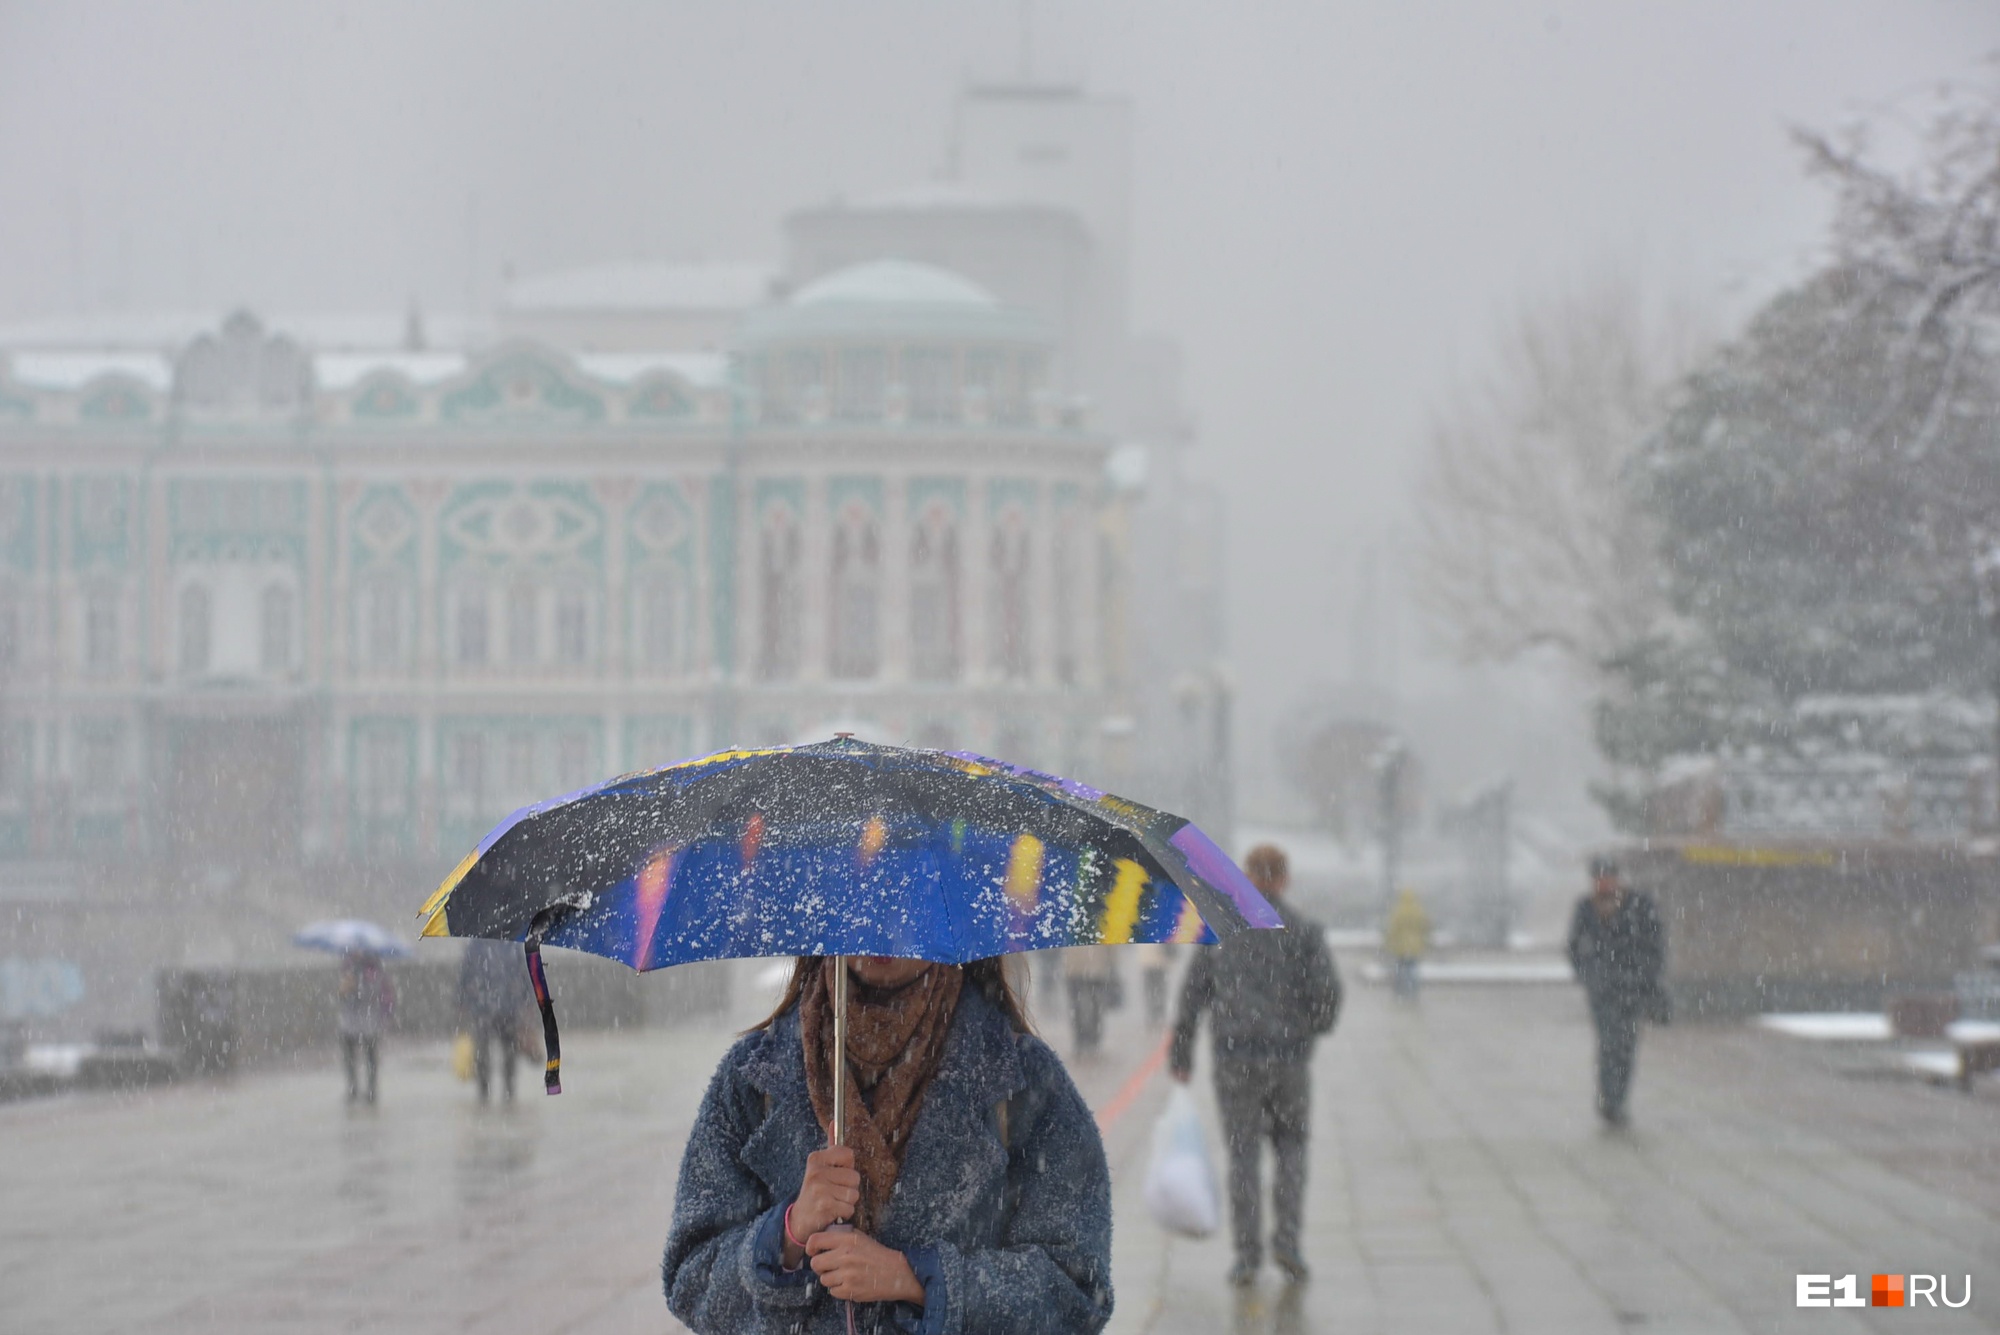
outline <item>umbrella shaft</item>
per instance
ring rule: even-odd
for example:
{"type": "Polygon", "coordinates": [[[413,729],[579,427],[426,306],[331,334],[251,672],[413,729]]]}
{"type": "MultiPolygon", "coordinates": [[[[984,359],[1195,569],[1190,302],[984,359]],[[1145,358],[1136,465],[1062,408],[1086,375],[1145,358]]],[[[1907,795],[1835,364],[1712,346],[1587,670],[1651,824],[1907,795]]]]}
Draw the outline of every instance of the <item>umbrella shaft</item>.
{"type": "Polygon", "coordinates": [[[847,1068],[845,1060],[847,1017],[848,971],[845,956],[834,956],[833,961],[834,972],[833,983],[834,1034],[833,1043],[833,1093],[832,1142],[836,1147],[845,1144],[846,1119],[845,1094],[847,1068]]]}

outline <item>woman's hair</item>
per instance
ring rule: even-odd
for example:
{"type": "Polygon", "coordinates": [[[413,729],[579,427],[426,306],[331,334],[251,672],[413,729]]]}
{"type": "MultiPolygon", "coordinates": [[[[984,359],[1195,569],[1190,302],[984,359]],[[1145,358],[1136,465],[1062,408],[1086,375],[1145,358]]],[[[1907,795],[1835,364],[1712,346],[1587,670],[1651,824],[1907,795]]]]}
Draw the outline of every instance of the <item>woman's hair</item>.
{"type": "MultiPolygon", "coordinates": [[[[957,967],[963,969],[966,985],[977,989],[1004,1014],[1016,1032],[1033,1033],[1033,1026],[1011,975],[1013,956],[982,959],[960,966],[939,964],[932,967],[957,967]]],[[[824,957],[804,956],[797,958],[783,995],[774,1010],[763,1020],[744,1032],[754,1032],[768,1029],[787,1012],[797,1006],[805,986],[818,975],[824,957]]]]}

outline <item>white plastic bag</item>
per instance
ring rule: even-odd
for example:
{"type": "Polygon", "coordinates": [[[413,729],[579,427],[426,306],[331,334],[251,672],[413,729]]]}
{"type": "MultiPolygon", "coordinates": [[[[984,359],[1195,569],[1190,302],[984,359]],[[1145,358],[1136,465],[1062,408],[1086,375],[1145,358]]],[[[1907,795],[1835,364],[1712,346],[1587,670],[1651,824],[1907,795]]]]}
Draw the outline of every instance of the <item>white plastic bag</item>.
{"type": "Polygon", "coordinates": [[[1183,1236],[1202,1238],[1214,1232],[1220,1223],[1220,1202],[1213,1163],[1193,1095],[1184,1085],[1176,1085],[1153,1129],[1151,1155],[1143,1192],[1147,1209],[1159,1226],[1183,1236]]]}

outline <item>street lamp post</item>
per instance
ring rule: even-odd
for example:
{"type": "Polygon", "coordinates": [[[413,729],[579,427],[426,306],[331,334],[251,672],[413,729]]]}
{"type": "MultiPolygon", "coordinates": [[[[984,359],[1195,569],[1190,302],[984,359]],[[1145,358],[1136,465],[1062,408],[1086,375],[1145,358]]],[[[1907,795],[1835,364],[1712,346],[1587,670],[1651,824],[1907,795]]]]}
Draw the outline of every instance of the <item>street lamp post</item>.
{"type": "Polygon", "coordinates": [[[1403,775],[1408,759],[1407,748],[1400,737],[1391,736],[1382,743],[1371,760],[1377,784],[1382,858],[1382,886],[1381,919],[1385,925],[1396,894],[1401,832],[1401,794],[1403,775]]]}

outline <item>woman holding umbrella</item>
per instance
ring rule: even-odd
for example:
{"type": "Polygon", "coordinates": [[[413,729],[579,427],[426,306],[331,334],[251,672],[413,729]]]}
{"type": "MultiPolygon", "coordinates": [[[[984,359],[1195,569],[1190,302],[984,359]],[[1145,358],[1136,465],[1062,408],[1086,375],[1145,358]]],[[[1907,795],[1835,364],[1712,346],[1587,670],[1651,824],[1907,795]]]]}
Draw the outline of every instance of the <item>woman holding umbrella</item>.
{"type": "Polygon", "coordinates": [[[1095,1121],[1054,1053],[1032,1034],[999,959],[959,966],[885,957],[848,957],[846,1072],[832,1070],[836,961],[801,957],[776,1013],[732,1047],[713,1078],[685,1152],[663,1270],[668,1307],[697,1333],[847,1329],[842,1303],[854,1304],[855,1329],[909,1332],[1101,1330],[1111,1313],[1109,1178],[1095,1121]],[[844,1079],[845,1145],[826,1149],[835,1126],[835,1078],[844,1079]]]}
{"type": "Polygon", "coordinates": [[[490,833],[423,905],[424,934],[521,941],[543,1023],[548,1093],[563,1087],[554,1002],[540,954],[544,946],[585,950],[648,970],[696,960],[797,956],[791,986],[775,1014],[732,1047],[715,1074],[688,1141],[662,1273],[669,1307],[697,1332],[809,1331],[1100,1331],[1110,1315],[1108,1170],[1093,1119],[1052,1051],[1031,1034],[999,956],[1063,946],[1209,942],[1283,921],[1231,861],[1192,823],[1078,783],[976,755],[883,747],[841,736],[812,746],[734,750],[626,776],[521,810],[490,833]]]}

